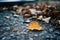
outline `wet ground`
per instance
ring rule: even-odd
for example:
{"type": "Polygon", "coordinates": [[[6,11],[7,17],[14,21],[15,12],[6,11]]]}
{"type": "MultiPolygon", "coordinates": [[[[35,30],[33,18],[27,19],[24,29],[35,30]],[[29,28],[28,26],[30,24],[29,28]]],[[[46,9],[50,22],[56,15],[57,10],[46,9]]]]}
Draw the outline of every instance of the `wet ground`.
{"type": "Polygon", "coordinates": [[[53,25],[45,23],[46,22],[39,22],[40,24],[43,28],[43,30],[41,31],[31,31],[26,29],[27,25],[26,27],[26,23],[22,23],[24,22],[23,16],[21,15],[17,16],[19,17],[14,17],[12,13],[9,11],[2,11],[4,12],[0,12],[0,40],[60,40],[60,31],[55,29],[53,25]],[[18,30],[15,32],[11,31],[14,29],[12,28],[16,28],[18,30]],[[4,16],[10,16],[10,18],[9,19],[4,16]]]}

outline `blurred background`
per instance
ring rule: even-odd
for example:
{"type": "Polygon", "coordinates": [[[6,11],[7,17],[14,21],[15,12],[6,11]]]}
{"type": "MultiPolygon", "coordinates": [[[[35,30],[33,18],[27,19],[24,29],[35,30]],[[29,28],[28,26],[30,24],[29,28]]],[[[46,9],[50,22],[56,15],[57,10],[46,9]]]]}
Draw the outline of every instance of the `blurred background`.
{"type": "MultiPolygon", "coordinates": [[[[24,18],[23,18],[23,15],[18,15],[18,17],[14,16],[14,14],[10,10],[7,10],[7,9],[6,10],[2,10],[2,9],[7,8],[7,7],[10,8],[11,6],[18,5],[19,6],[19,5],[24,7],[30,4],[29,3],[34,4],[34,3],[37,4],[37,3],[47,2],[48,4],[53,4],[54,3],[58,5],[56,6],[56,10],[58,10],[60,12],[60,0],[0,0],[0,40],[60,40],[60,30],[55,29],[55,26],[49,23],[43,22],[42,21],[39,22],[40,25],[42,26],[43,29],[43,31],[30,31],[30,30],[28,30],[26,28],[27,27],[27,24],[22,22],[24,22],[24,18]],[[2,10],[2,11],[1,10],[2,10]]],[[[13,7],[14,11],[17,9],[13,7]]],[[[54,23],[54,21],[53,22],[54,23]]],[[[58,18],[59,19],[59,18],[58,18]]]]}

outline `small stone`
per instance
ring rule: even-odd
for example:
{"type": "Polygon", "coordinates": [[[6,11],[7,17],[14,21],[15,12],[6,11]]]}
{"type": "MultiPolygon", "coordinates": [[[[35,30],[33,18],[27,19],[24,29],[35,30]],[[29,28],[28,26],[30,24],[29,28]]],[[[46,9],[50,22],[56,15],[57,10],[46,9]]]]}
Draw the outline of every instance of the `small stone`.
{"type": "Polygon", "coordinates": [[[2,40],[5,40],[6,38],[7,37],[3,37],[2,40]]]}
{"type": "Polygon", "coordinates": [[[13,28],[12,32],[17,32],[19,30],[17,28],[13,28]]]}
{"type": "Polygon", "coordinates": [[[6,30],[10,30],[10,27],[6,27],[6,30]]]}
{"type": "Polygon", "coordinates": [[[29,40],[33,40],[33,38],[29,38],[29,40]]]}
{"type": "Polygon", "coordinates": [[[36,34],[34,34],[34,36],[39,36],[36,34]]]}
{"type": "Polygon", "coordinates": [[[14,14],[15,17],[19,17],[19,15],[14,14]]]}
{"type": "Polygon", "coordinates": [[[9,35],[12,36],[14,36],[14,34],[9,35]]]}
{"type": "Polygon", "coordinates": [[[30,22],[30,20],[28,19],[24,22],[30,22]]]}
{"type": "Polygon", "coordinates": [[[10,16],[5,16],[5,18],[10,18],[10,16]]]}

